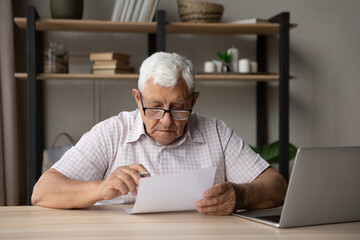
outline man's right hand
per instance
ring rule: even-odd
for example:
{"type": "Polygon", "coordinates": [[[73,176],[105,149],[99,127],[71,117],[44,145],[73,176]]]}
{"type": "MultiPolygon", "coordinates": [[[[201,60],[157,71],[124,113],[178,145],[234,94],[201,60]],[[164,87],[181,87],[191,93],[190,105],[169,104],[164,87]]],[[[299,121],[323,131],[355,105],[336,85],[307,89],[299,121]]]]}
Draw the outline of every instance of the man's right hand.
{"type": "Polygon", "coordinates": [[[117,168],[109,175],[107,179],[103,180],[99,187],[99,193],[104,200],[109,200],[122,195],[127,195],[130,191],[134,197],[137,193],[137,187],[139,183],[141,177],[139,173],[148,171],[143,165],[139,164],[134,164],[136,165],[122,166],[117,168]]]}
{"type": "Polygon", "coordinates": [[[147,171],[146,168],[139,164],[134,165],[119,167],[111,173],[107,179],[103,180],[95,180],[87,181],[71,180],[58,171],[52,168],[43,174],[35,185],[33,190],[32,199],[32,203],[39,206],[55,208],[85,208],[91,206],[97,202],[103,200],[108,200],[118,196],[127,194],[130,192],[136,196],[136,186],[138,186],[140,178],[140,172],[147,171]]]}

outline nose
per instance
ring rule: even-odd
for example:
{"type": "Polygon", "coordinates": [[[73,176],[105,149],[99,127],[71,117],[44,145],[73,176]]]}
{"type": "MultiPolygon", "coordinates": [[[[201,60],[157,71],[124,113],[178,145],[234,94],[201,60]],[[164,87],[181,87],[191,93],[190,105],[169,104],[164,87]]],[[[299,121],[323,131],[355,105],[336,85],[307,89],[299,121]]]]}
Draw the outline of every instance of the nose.
{"type": "Polygon", "coordinates": [[[172,122],[173,121],[171,116],[169,112],[166,112],[163,117],[163,118],[159,120],[162,122],[163,126],[167,126],[165,127],[171,126],[172,122]]]}

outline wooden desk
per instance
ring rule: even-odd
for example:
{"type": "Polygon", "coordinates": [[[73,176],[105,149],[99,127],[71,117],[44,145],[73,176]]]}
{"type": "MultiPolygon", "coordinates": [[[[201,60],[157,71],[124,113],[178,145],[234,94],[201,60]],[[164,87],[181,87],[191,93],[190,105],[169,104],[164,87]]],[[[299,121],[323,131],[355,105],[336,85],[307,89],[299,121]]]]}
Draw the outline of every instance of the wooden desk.
{"type": "Polygon", "coordinates": [[[268,239],[342,239],[360,239],[360,222],[316,226],[288,229],[279,229],[233,216],[208,216],[193,212],[162,213],[154,214],[129,215],[122,209],[130,206],[94,206],[88,209],[76,210],[60,210],[29,206],[13,207],[0,207],[0,239],[69,239],[73,238],[80,239],[201,239],[268,239]]]}

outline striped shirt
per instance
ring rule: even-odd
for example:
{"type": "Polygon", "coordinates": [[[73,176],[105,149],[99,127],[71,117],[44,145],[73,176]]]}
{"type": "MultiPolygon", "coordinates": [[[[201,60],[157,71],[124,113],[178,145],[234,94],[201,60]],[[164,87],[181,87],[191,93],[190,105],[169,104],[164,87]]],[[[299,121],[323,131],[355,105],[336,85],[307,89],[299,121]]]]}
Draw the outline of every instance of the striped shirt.
{"type": "MultiPolygon", "coordinates": [[[[122,112],[117,116],[112,117],[97,124],[88,132],[84,134],[77,144],[68,151],[62,157],[53,167],[70,179],[84,181],[106,179],[117,167],[140,163],[150,172],[151,176],[162,175],[215,166],[217,169],[214,184],[226,181],[236,183],[248,183],[252,181],[270,165],[253,151],[240,137],[237,133],[232,130],[222,121],[218,119],[193,113],[190,117],[181,137],[169,145],[162,145],[154,141],[146,134],[139,109],[131,112],[122,112]]],[[[113,199],[99,202],[98,204],[127,204],[134,203],[136,197],[129,194],[125,196],[120,196],[113,199]]]]}

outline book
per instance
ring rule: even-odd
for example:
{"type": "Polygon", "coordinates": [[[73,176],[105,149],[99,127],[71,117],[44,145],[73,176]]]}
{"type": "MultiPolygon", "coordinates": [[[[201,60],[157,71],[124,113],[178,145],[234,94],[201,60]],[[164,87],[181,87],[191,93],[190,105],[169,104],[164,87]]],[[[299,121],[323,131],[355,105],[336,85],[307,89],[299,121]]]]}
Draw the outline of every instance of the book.
{"type": "Polygon", "coordinates": [[[241,24],[250,24],[265,23],[270,23],[270,21],[264,19],[258,18],[253,18],[249,19],[245,19],[233,21],[228,22],[230,23],[241,24]]]}
{"type": "Polygon", "coordinates": [[[126,60],[96,60],[94,61],[94,65],[127,65],[129,64],[129,60],[128,59],[126,60]]]}
{"type": "Polygon", "coordinates": [[[155,4],[156,0],[151,0],[150,6],[147,13],[145,21],[149,22],[148,21],[152,21],[152,19],[150,20],[151,14],[155,4]]]}
{"type": "Polygon", "coordinates": [[[132,22],[137,22],[139,17],[140,12],[143,4],[144,0],[137,0],[136,3],[136,5],[132,16],[131,19],[132,22]]]}
{"type": "Polygon", "coordinates": [[[112,16],[111,20],[114,21],[119,21],[122,11],[124,2],[124,0],[116,0],[116,2],[115,2],[112,16]]]}
{"type": "Polygon", "coordinates": [[[144,0],[144,3],[143,4],[140,12],[138,21],[141,22],[145,22],[148,15],[149,10],[151,5],[154,0],[144,0]]]}
{"type": "Polygon", "coordinates": [[[151,21],[149,22],[153,21],[158,5],[160,0],[155,0],[155,1],[152,7],[150,15],[148,21],[151,21]]]}
{"type": "Polygon", "coordinates": [[[126,13],[125,20],[123,21],[127,22],[131,21],[131,18],[134,11],[135,5],[137,0],[130,0],[128,8],[126,13]]]}
{"type": "Polygon", "coordinates": [[[125,65],[121,65],[107,64],[103,64],[97,65],[95,64],[92,66],[93,70],[105,70],[109,69],[116,70],[114,69],[119,70],[126,70],[132,72],[134,72],[134,68],[133,66],[125,65]]]}
{"type": "Polygon", "coordinates": [[[132,1],[130,0],[123,0],[124,2],[124,3],[121,15],[119,21],[125,21],[125,19],[127,11],[129,5],[129,1],[132,1]]]}
{"type": "Polygon", "coordinates": [[[105,60],[116,60],[125,61],[129,61],[130,57],[130,56],[125,54],[113,52],[100,52],[96,53],[90,53],[89,56],[90,61],[105,60]]]}
{"type": "Polygon", "coordinates": [[[127,73],[132,73],[132,71],[123,70],[115,69],[94,69],[93,72],[93,74],[106,74],[110,75],[112,74],[127,73]]]}

